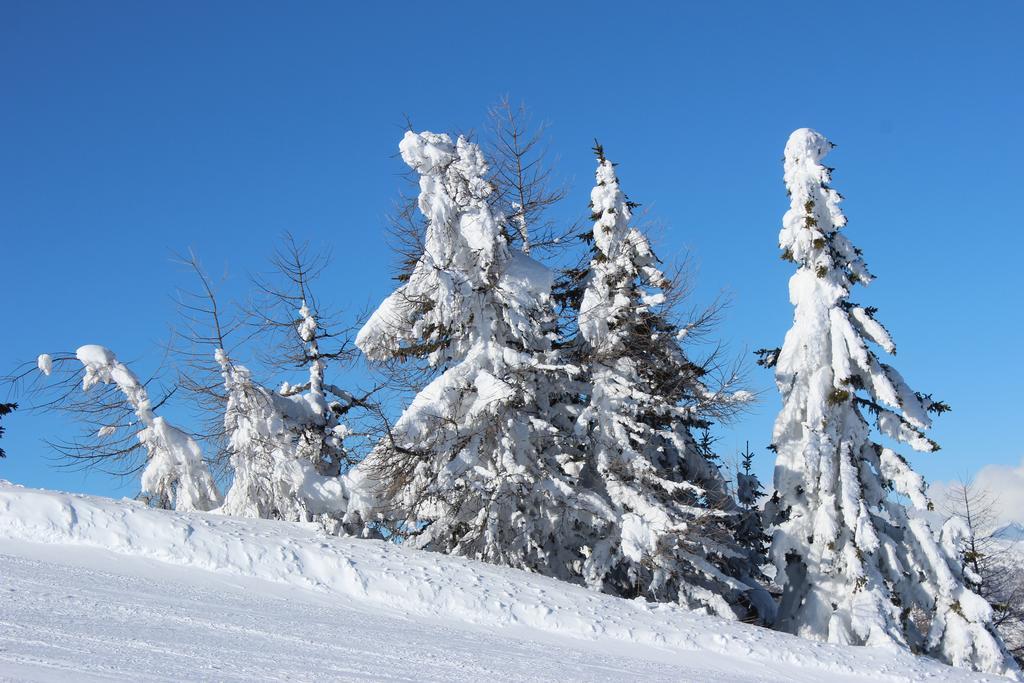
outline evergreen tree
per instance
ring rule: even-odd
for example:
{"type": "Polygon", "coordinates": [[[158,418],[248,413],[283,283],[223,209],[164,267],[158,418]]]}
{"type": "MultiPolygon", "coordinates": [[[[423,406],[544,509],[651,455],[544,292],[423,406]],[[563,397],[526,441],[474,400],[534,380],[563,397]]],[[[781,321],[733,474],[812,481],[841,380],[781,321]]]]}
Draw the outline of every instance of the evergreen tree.
{"type": "MultiPolygon", "coordinates": [[[[0,403],[0,418],[9,414],[18,408],[17,403],[0,403]]],[[[0,447],[0,458],[6,457],[5,451],[0,447]]],[[[0,437],[2,437],[4,433],[4,427],[0,424],[0,437]]]]}
{"type": "Polygon", "coordinates": [[[552,402],[565,371],[552,363],[553,314],[550,293],[552,273],[525,254],[512,252],[489,202],[487,167],[479,147],[460,137],[454,145],[446,134],[407,132],[399,147],[403,159],[420,177],[419,208],[427,222],[422,251],[402,285],[381,304],[357,335],[356,344],[370,359],[379,362],[422,361],[435,377],[417,395],[368,458],[357,469],[377,485],[378,511],[391,518],[416,546],[570,579],[581,559],[582,530],[599,499],[578,492],[579,456],[563,443],[571,425],[552,402]]]}
{"type": "Polygon", "coordinates": [[[784,403],[774,428],[773,445],[776,450],[775,491],[766,512],[774,524],[771,554],[783,592],[777,627],[809,638],[870,646],[903,646],[959,666],[1003,674],[1019,671],[991,626],[992,607],[967,587],[955,546],[957,539],[951,528],[937,538],[922,513],[931,509],[922,479],[899,454],[875,441],[865,415],[871,415],[878,434],[927,453],[939,447],[924,435],[931,423],[930,414],[949,409],[943,404],[910,389],[896,370],[878,359],[875,348],[891,354],[896,350],[888,332],[874,319],[874,311],[849,301],[852,287],[872,281],[860,251],[839,231],[847,222],[839,207],[841,196],[829,186],[831,171],[820,163],[832,146],[822,135],[806,128],[793,132],[785,149],[785,179],[791,202],[779,237],[784,258],[798,264],[788,289],[795,309],[794,323],[779,354],[765,353],[768,364],[776,360],[776,380],[784,403]]]}
{"type": "Polygon", "coordinates": [[[632,206],[620,188],[614,167],[597,145],[597,183],[590,194],[593,219],[593,258],[583,279],[578,318],[580,338],[578,363],[587,369],[588,400],[577,422],[577,432],[588,453],[588,469],[583,482],[607,498],[610,515],[591,546],[584,570],[588,584],[619,595],[640,595],[734,618],[757,619],[771,609],[770,600],[750,575],[750,559],[732,536],[739,515],[715,462],[709,433],[700,444],[691,431],[706,425],[695,409],[709,392],[702,382],[703,369],[689,360],[680,346],[681,329],[668,318],[667,303],[672,294],[672,282],[659,269],[657,259],[646,237],[630,225],[632,206]]]}
{"type": "MultiPolygon", "coordinates": [[[[764,566],[767,562],[770,537],[766,534],[763,525],[763,518],[760,501],[764,493],[761,482],[753,470],[754,453],[750,450],[748,442],[741,456],[740,468],[737,474],[737,499],[740,509],[739,521],[736,527],[736,539],[740,546],[746,550],[757,568],[764,566]]],[[[760,576],[759,569],[755,575],[760,576]]]]}

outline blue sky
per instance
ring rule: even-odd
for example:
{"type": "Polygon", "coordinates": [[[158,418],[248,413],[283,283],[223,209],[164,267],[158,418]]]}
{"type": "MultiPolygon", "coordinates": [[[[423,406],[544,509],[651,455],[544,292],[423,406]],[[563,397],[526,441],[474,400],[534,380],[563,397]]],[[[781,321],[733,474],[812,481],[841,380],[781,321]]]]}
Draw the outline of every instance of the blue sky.
{"type": "MultiPolygon", "coordinates": [[[[0,289],[3,293],[0,360],[5,369],[39,353],[101,342],[145,372],[157,364],[176,308],[170,294],[191,281],[170,254],[193,247],[230,296],[242,295],[248,272],[261,269],[283,230],[334,250],[322,297],[354,314],[391,291],[384,217],[402,186],[396,150],[407,114],[418,128],[451,131],[480,128],[487,107],[507,93],[548,122],[559,171],[574,187],[560,214],[570,221],[584,212],[593,172],[592,139],[597,136],[617,163],[624,188],[657,221],[658,252],[668,260],[689,252],[698,269],[697,303],[727,291],[733,302],[720,334],[736,351],[779,345],[792,317],[786,290],[791,267],[778,258],[777,231],[787,203],[781,180],[781,151],[791,129],[814,126],[840,145],[829,158],[850,222],[847,231],[879,279],[857,297],[875,307],[900,346],[895,364],[913,385],[952,404],[933,433],[944,449],[912,460],[929,479],[949,479],[991,463],[1012,466],[1024,455],[1018,427],[1024,409],[1020,262],[1024,208],[1021,180],[1024,49],[1019,37],[1022,3],[452,3],[16,2],[0,2],[0,289]]],[[[20,413],[8,419],[0,477],[29,485],[120,495],[134,494],[136,482],[55,469],[40,439],[70,434],[64,416],[20,413]]],[[[752,366],[751,384],[766,393],[752,415],[721,430],[720,448],[728,458],[749,438],[765,475],[771,470],[767,446],[778,402],[769,373],[752,366]]]]}

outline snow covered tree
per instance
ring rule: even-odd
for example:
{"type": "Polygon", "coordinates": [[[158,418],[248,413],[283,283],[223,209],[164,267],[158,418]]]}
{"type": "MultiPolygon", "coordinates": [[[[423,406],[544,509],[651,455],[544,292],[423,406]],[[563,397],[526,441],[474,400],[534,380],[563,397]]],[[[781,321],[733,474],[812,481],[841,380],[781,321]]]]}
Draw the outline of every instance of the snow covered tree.
{"type": "MultiPolygon", "coordinates": [[[[765,533],[761,505],[761,499],[764,495],[762,484],[753,470],[753,452],[749,449],[749,441],[741,455],[742,459],[737,474],[736,496],[740,509],[739,521],[736,527],[736,540],[749,554],[757,567],[767,564],[768,552],[770,537],[765,533]]],[[[755,575],[761,575],[758,570],[755,575]]]]}
{"type": "Polygon", "coordinates": [[[994,612],[993,622],[1009,651],[1020,664],[1024,659],[1024,569],[1020,565],[1018,557],[1019,540],[1004,538],[1006,528],[1000,525],[997,513],[997,497],[974,481],[967,479],[954,483],[946,492],[946,513],[958,519],[967,532],[960,546],[960,558],[972,589],[992,605],[994,612]]]}
{"type": "Polygon", "coordinates": [[[849,301],[852,287],[872,281],[861,254],[840,231],[847,223],[839,207],[841,196],[829,186],[831,171],[820,162],[833,145],[810,128],[793,132],[785,148],[785,179],[791,202],[779,236],[784,258],[798,265],[788,287],[796,315],[779,354],[765,353],[766,365],[775,360],[776,380],[784,403],[774,428],[773,445],[777,453],[775,490],[765,514],[774,524],[771,554],[783,592],[776,627],[816,640],[873,646],[906,647],[956,665],[988,672],[1015,675],[1019,671],[992,628],[992,607],[969,588],[956,552],[957,532],[947,525],[940,537],[931,530],[924,514],[931,509],[923,480],[898,453],[876,441],[865,415],[871,415],[878,434],[927,453],[939,449],[925,434],[933,414],[948,410],[945,405],[910,389],[896,369],[880,361],[875,349],[894,354],[895,347],[888,332],[874,318],[875,311],[849,301]]]}
{"type": "Polygon", "coordinates": [[[580,335],[579,362],[587,369],[588,399],[576,423],[577,434],[588,455],[583,483],[605,495],[609,513],[591,547],[583,570],[588,584],[618,595],[640,595],[734,618],[756,619],[772,606],[769,596],[750,577],[748,555],[735,543],[732,529],[739,515],[723,478],[690,431],[704,424],[696,408],[712,394],[703,384],[704,369],[687,358],[679,344],[686,332],[671,321],[665,308],[673,283],[662,273],[647,238],[630,224],[632,205],[621,191],[614,167],[598,144],[596,182],[591,194],[594,252],[579,304],[578,325],[580,335]]]}
{"type": "Polygon", "coordinates": [[[582,557],[584,519],[600,501],[577,491],[576,480],[583,462],[565,443],[572,426],[551,402],[566,370],[552,363],[551,344],[554,331],[550,271],[523,253],[512,252],[488,200],[492,191],[480,147],[460,137],[454,144],[446,134],[407,132],[400,145],[401,158],[420,176],[418,205],[427,222],[423,250],[400,287],[383,302],[360,331],[355,343],[371,360],[379,362],[420,361],[430,369],[433,379],[418,393],[368,458],[356,468],[378,483],[378,513],[386,514],[416,546],[569,579],[582,557]]]}
{"type": "Polygon", "coordinates": [[[342,465],[349,461],[343,444],[349,429],[338,420],[345,406],[326,400],[323,384],[323,361],[317,356],[313,339],[316,322],[304,304],[300,312],[300,335],[310,343],[314,360],[310,367],[308,384],[297,387],[285,386],[275,392],[255,383],[247,367],[232,362],[223,349],[217,349],[216,358],[222,369],[227,399],[224,416],[233,480],[220,512],[236,516],[319,523],[330,533],[341,533],[347,509],[348,493],[342,476],[342,465]]]}
{"type": "Polygon", "coordinates": [[[343,348],[324,354],[320,342],[330,337],[304,297],[311,296],[310,283],[322,261],[306,259],[304,250],[286,235],[284,248],[274,258],[275,269],[289,282],[285,289],[263,280],[257,286],[266,297],[253,306],[259,313],[253,326],[265,333],[259,345],[273,362],[289,368],[306,365],[308,381],[295,385],[284,383],[276,392],[257,382],[249,368],[233,359],[226,339],[239,327],[232,320],[224,320],[213,286],[194,255],[184,261],[195,273],[201,286],[197,292],[180,292],[185,325],[178,338],[188,343],[177,351],[187,362],[182,385],[221,421],[220,431],[209,428],[225,454],[231,483],[219,512],[233,516],[320,523],[329,534],[342,532],[349,494],[342,474],[353,462],[343,443],[350,430],[340,420],[358,400],[324,380],[327,361],[344,355],[343,348]],[[213,355],[221,385],[211,383],[208,361],[201,354],[213,355]]]}
{"type": "MultiPolygon", "coordinates": [[[[197,510],[204,511],[217,507],[220,502],[220,495],[197,443],[185,432],[155,414],[147,390],[139,378],[108,349],[98,345],[86,345],[79,348],[75,355],[84,368],[82,390],[87,393],[98,384],[113,385],[123,394],[124,403],[129,406],[141,428],[134,426],[136,439],[145,448],[147,455],[141,478],[142,496],[155,506],[183,511],[197,510]]],[[[40,367],[48,376],[52,360],[44,354],[40,359],[40,367]]],[[[109,424],[100,430],[113,432],[117,426],[109,424]]]]}
{"type": "Polygon", "coordinates": [[[34,363],[24,363],[16,373],[6,379],[17,392],[31,398],[30,410],[60,411],[84,425],[84,432],[79,438],[69,441],[46,442],[74,465],[84,467],[95,466],[108,473],[124,476],[141,475],[139,498],[156,507],[186,511],[207,511],[217,507],[221,497],[201,448],[191,434],[156,413],[175,392],[176,387],[154,398],[153,384],[155,376],[144,382],[109,349],[98,345],[84,345],[72,353],[40,354],[34,363]]]}

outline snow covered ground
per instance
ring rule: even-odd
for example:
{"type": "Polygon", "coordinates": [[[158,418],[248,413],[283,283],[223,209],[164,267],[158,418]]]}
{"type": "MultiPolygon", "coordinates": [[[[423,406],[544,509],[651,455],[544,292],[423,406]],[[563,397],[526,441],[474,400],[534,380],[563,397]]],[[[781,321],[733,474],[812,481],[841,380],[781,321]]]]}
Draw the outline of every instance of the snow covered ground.
{"type": "Polygon", "coordinates": [[[26,489],[0,482],[0,680],[99,680],[122,679],[458,680],[907,681],[987,680],[927,660],[876,649],[823,645],[666,606],[612,598],[531,574],[370,541],[324,537],[308,526],[152,510],[136,503],[26,489]]]}

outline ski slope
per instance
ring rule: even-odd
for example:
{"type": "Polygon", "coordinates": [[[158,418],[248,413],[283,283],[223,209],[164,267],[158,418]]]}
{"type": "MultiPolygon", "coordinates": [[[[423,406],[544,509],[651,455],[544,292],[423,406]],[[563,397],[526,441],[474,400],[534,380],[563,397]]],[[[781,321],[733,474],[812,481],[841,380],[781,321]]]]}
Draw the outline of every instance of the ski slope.
{"type": "Polygon", "coordinates": [[[373,541],[326,537],[311,526],[154,510],[137,503],[27,489],[0,482],[0,680],[253,680],[431,680],[913,681],[994,680],[894,651],[826,645],[660,605],[618,599],[531,574],[373,541]]]}

